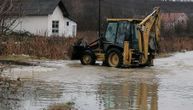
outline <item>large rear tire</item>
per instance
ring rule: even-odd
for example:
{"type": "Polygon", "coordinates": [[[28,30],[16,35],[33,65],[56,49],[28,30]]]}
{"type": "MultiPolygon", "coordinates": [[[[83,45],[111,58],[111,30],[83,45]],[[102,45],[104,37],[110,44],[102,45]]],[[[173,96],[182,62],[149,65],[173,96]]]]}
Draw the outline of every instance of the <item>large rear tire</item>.
{"type": "Polygon", "coordinates": [[[81,59],[80,60],[83,65],[94,65],[96,61],[95,56],[94,58],[94,54],[91,54],[93,53],[89,51],[85,51],[81,57],[81,59]]]}
{"type": "Polygon", "coordinates": [[[114,67],[118,68],[122,66],[123,62],[123,58],[122,51],[118,49],[114,48],[115,49],[110,49],[107,53],[107,59],[106,57],[108,65],[108,66],[113,67],[114,67]]]}

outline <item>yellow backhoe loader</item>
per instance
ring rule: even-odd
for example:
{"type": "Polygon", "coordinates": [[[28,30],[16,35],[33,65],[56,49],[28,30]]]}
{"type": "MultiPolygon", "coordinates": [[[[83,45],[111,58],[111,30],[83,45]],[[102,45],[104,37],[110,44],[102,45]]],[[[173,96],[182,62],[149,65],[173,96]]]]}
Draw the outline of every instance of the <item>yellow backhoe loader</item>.
{"type": "Polygon", "coordinates": [[[153,66],[153,60],[158,50],[158,44],[160,36],[160,8],[156,7],[152,13],[148,15],[145,19],[117,19],[113,18],[111,19],[107,19],[108,24],[104,35],[102,36],[97,40],[93,42],[88,45],[82,42],[77,43],[73,47],[73,52],[72,59],[75,60],[80,60],[83,65],[94,65],[96,61],[103,61],[103,64],[112,67],[117,67],[148,66],[153,66]]]}

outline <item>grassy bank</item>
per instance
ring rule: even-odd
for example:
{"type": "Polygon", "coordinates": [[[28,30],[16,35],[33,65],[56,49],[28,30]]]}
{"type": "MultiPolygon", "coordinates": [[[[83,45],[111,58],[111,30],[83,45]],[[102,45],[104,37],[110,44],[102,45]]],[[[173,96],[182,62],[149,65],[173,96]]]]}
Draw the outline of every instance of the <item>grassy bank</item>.
{"type": "MultiPolygon", "coordinates": [[[[69,38],[61,37],[47,37],[35,36],[31,37],[17,36],[1,37],[0,39],[1,41],[0,48],[0,52],[1,56],[18,55],[25,55],[34,56],[34,58],[39,58],[58,59],[66,59],[70,58],[71,48],[74,43],[75,42],[80,38],[84,38],[89,42],[90,42],[94,41],[97,37],[96,33],[91,31],[87,32],[84,32],[78,33],[78,37],[69,38]]],[[[186,50],[188,51],[193,50],[193,37],[162,37],[160,43],[160,52],[161,54],[174,52],[186,50]]]]}
{"type": "Polygon", "coordinates": [[[169,53],[183,51],[189,51],[193,50],[193,37],[162,37],[160,43],[160,53],[169,53]]]}
{"type": "Polygon", "coordinates": [[[39,36],[29,37],[22,37],[12,36],[8,38],[2,38],[1,41],[2,41],[0,47],[0,54],[4,56],[11,55],[25,55],[34,56],[38,58],[42,58],[57,59],[67,59],[68,57],[68,50],[76,39],[77,38],[73,38],[55,37],[43,37],[39,36]]]}

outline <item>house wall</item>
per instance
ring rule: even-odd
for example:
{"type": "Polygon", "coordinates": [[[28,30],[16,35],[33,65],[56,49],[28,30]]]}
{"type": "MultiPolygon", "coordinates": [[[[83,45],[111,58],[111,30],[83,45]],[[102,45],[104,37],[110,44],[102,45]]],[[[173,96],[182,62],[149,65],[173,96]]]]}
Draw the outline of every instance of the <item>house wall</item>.
{"type": "Polygon", "coordinates": [[[57,35],[62,36],[68,37],[71,36],[76,36],[77,24],[71,20],[67,18],[64,17],[62,12],[59,7],[56,7],[56,8],[53,13],[54,14],[48,15],[48,36],[54,35],[52,33],[52,21],[59,21],[59,34],[57,35]],[[73,35],[73,30],[73,26],[75,26],[75,30],[74,31],[75,31],[75,35],[73,35]],[[69,24],[67,27],[67,22],[69,22],[69,24]]]}
{"type": "Polygon", "coordinates": [[[48,17],[46,16],[25,16],[27,17],[23,17],[17,20],[17,21],[13,27],[14,31],[27,31],[33,34],[38,35],[47,36],[48,34],[48,17]]]}
{"type": "Polygon", "coordinates": [[[64,31],[65,35],[66,36],[76,36],[77,32],[77,24],[73,21],[67,18],[64,18],[65,23],[64,24],[65,33],[64,31]],[[67,22],[69,22],[69,24],[67,27],[67,22]]]}
{"type": "Polygon", "coordinates": [[[29,16],[23,17],[17,20],[17,22],[12,27],[14,31],[27,31],[31,33],[36,35],[47,36],[51,36],[53,35],[52,30],[52,21],[54,20],[59,21],[59,33],[54,35],[59,36],[63,36],[67,37],[76,36],[77,30],[77,24],[73,21],[68,18],[66,18],[64,17],[62,12],[59,7],[60,6],[57,6],[53,13],[47,16],[29,16]],[[67,27],[67,22],[69,22],[69,24],[67,27]]]}

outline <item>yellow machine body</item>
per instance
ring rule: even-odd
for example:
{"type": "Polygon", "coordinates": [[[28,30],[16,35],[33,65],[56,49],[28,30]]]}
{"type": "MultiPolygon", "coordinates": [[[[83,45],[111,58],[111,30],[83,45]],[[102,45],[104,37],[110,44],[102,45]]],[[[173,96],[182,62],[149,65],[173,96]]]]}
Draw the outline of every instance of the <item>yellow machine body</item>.
{"type": "MultiPolygon", "coordinates": [[[[149,66],[153,65],[153,60],[158,49],[158,45],[160,36],[160,8],[155,8],[153,12],[143,19],[139,19],[119,18],[108,18],[107,20],[108,24],[105,37],[95,42],[98,44],[92,45],[95,43],[91,43],[89,46],[85,47],[78,47],[79,52],[80,56],[89,55],[90,55],[90,60],[87,56],[87,62],[82,62],[82,64],[94,64],[95,61],[102,61],[109,66],[115,67],[126,66],[141,66],[139,65],[145,66],[149,66]],[[127,32],[123,33],[122,34],[118,33],[121,29],[123,30],[128,28],[129,26],[130,31],[128,35],[127,32]],[[123,34],[125,34],[124,40],[118,40],[122,38],[123,34]],[[117,44],[118,41],[121,46],[117,44]]],[[[82,57],[81,56],[81,61],[83,61],[82,57]]]]}

